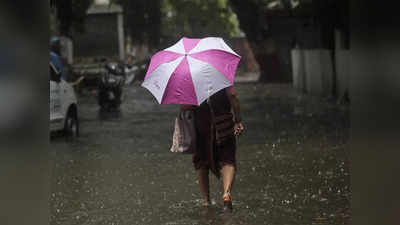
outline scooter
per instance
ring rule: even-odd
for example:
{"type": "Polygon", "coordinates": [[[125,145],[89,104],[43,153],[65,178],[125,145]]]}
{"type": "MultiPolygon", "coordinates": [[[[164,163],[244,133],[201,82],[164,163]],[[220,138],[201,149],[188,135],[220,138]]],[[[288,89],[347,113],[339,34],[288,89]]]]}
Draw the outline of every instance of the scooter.
{"type": "Polygon", "coordinates": [[[122,87],[125,82],[125,71],[123,66],[117,63],[109,63],[105,65],[106,72],[101,76],[98,88],[98,103],[102,110],[108,110],[106,111],[114,110],[118,110],[122,101],[121,96],[122,98],[122,87]]]}

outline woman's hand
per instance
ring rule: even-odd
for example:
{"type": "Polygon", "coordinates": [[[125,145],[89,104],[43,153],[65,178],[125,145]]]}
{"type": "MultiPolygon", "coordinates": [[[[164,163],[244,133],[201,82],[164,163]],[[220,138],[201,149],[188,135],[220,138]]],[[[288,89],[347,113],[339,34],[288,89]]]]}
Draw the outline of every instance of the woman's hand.
{"type": "Polygon", "coordinates": [[[241,134],[243,132],[244,128],[243,124],[240,122],[239,123],[235,123],[234,130],[234,134],[237,136],[241,134]]]}

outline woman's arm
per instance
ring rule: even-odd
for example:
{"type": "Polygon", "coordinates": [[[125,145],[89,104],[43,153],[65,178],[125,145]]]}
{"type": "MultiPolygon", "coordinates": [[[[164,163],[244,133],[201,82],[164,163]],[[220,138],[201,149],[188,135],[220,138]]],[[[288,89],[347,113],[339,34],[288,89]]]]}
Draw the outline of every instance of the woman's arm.
{"type": "Polygon", "coordinates": [[[242,122],[240,110],[240,102],[237,93],[232,86],[225,89],[228,97],[231,104],[234,115],[235,129],[235,135],[239,135],[243,130],[244,128],[242,124],[242,122]]]}
{"type": "Polygon", "coordinates": [[[241,122],[240,105],[239,99],[237,94],[233,87],[232,86],[225,89],[232,107],[235,119],[235,123],[237,123],[241,122]]]}

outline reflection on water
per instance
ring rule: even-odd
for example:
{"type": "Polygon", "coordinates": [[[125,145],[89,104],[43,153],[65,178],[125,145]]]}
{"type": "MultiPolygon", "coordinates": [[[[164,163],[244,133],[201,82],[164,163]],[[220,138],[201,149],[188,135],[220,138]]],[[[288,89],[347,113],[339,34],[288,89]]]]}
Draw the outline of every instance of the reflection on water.
{"type": "Polygon", "coordinates": [[[114,110],[99,110],[98,112],[98,116],[99,120],[109,120],[121,118],[122,114],[120,109],[116,109],[114,110]]]}
{"type": "Polygon", "coordinates": [[[222,185],[216,178],[211,177],[211,197],[214,203],[207,207],[203,206],[190,155],[178,155],[169,152],[172,135],[174,118],[177,113],[177,106],[160,106],[147,91],[135,84],[126,89],[126,96],[119,112],[100,112],[94,95],[83,93],[79,100],[79,112],[81,127],[81,136],[77,139],[67,139],[58,134],[51,139],[53,158],[53,170],[51,204],[51,224],[87,224],[92,225],[145,224],[225,224],[229,225],[242,224],[345,224],[350,222],[349,200],[350,195],[348,153],[345,148],[348,138],[348,128],[349,124],[347,110],[332,103],[308,96],[298,96],[286,85],[243,84],[237,85],[242,105],[243,115],[246,131],[238,140],[238,171],[232,194],[234,213],[223,213],[222,208],[222,185]]]}

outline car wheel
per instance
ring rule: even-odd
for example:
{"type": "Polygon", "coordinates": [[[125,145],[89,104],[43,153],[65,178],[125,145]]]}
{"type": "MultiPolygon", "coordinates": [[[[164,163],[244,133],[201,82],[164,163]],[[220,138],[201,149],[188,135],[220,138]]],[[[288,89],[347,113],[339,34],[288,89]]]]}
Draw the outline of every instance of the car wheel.
{"type": "Polygon", "coordinates": [[[78,137],[79,135],[79,122],[76,110],[72,108],[68,111],[65,121],[64,130],[66,136],[74,137],[78,137]]]}

